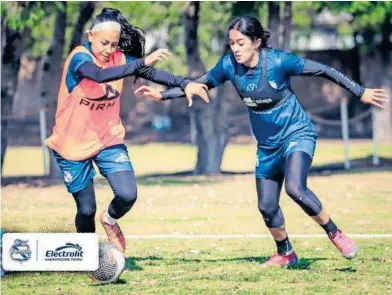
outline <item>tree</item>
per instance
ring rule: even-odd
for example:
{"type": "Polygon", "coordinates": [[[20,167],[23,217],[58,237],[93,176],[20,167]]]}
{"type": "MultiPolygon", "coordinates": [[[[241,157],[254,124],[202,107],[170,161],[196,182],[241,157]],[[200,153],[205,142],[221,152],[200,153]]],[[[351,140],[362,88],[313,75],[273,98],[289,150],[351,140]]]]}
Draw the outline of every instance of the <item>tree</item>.
{"type": "Polygon", "coordinates": [[[43,7],[40,2],[31,2],[22,1],[18,2],[14,2],[2,3],[1,10],[2,57],[1,72],[1,130],[1,170],[2,172],[7,145],[7,129],[9,117],[11,116],[12,106],[18,83],[18,76],[20,65],[20,61],[25,45],[23,36],[28,29],[37,25],[45,15],[43,7]]]}
{"type": "Polygon", "coordinates": [[[6,24],[2,24],[2,32],[4,33],[5,45],[2,54],[1,83],[1,159],[1,171],[2,171],[7,145],[7,131],[8,119],[11,114],[12,106],[18,83],[18,76],[20,65],[20,61],[22,50],[21,42],[22,42],[22,33],[12,29],[6,24]]]}
{"type": "MultiPolygon", "coordinates": [[[[196,130],[196,140],[198,147],[197,163],[194,173],[197,174],[207,174],[219,172],[219,167],[216,167],[216,161],[214,161],[216,148],[216,142],[211,138],[215,135],[213,121],[213,113],[214,105],[209,107],[204,106],[200,99],[196,99],[193,107],[190,111],[191,119],[192,120],[196,130]]],[[[185,43],[187,60],[189,69],[187,74],[191,78],[197,78],[202,76],[205,72],[205,67],[200,57],[198,43],[198,30],[199,20],[200,2],[190,1],[185,8],[184,17],[185,43]]],[[[210,103],[216,104],[216,100],[214,100],[210,103]]]]}
{"type": "Polygon", "coordinates": [[[271,1],[269,2],[268,3],[268,13],[269,11],[268,18],[268,26],[271,33],[269,44],[272,48],[278,48],[279,43],[279,39],[280,15],[280,6],[279,2],[271,1]]]}
{"type": "MultiPolygon", "coordinates": [[[[65,41],[65,34],[67,14],[66,13],[67,2],[61,2],[62,5],[58,7],[55,18],[55,21],[53,29],[53,35],[51,43],[47,51],[43,61],[43,67],[41,83],[41,104],[47,108],[46,117],[46,126],[47,134],[51,134],[55,120],[55,107],[57,104],[57,96],[61,80],[61,69],[60,65],[62,64],[65,41]]],[[[52,153],[49,154],[51,155],[50,162],[49,178],[60,178],[60,172],[52,153]]]]}
{"type": "Polygon", "coordinates": [[[81,43],[84,30],[86,24],[91,18],[95,9],[95,2],[91,1],[86,1],[88,2],[82,2],[80,3],[79,14],[78,18],[76,22],[69,47],[69,49],[68,53],[69,53],[77,46],[81,43]]]}
{"type": "Polygon", "coordinates": [[[288,1],[284,3],[284,7],[283,24],[283,40],[281,48],[285,51],[290,51],[290,45],[292,26],[292,2],[288,1]]]}

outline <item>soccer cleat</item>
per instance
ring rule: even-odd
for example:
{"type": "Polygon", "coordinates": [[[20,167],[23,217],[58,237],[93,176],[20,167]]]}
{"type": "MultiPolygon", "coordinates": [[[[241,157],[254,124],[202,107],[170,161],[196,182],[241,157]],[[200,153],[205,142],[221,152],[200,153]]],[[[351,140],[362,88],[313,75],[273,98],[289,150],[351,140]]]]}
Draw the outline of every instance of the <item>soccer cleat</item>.
{"type": "Polygon", "coordinates": [[[125,253],[126,248],[126,244],[124,236],[117,222],[113,225],[109,224],[104,221],[104,217],[105,211],[103,211],[100,215],[100,221],[105,231],[110,242],[114,244],[122,253],[125,253]]]}
{"type": "Polygon", "coordinates": [[[355,243],[355,242],[350,239],[343,233],[339,230],[333,235],[329,235],[329,238],[332,242],[345,258],[350,259],[354,258],[357,254],[358,252],[358,248],[355,243]]]}
{"type": "Polygon", "coordinates": [[[276,266],[285,267],[296,265],[298,264],[298,258],[295,252],[294,251],[289,255],[283,255],[276,253],[271,256],[267,261],[261,264],[262,267],[276,266]]]}

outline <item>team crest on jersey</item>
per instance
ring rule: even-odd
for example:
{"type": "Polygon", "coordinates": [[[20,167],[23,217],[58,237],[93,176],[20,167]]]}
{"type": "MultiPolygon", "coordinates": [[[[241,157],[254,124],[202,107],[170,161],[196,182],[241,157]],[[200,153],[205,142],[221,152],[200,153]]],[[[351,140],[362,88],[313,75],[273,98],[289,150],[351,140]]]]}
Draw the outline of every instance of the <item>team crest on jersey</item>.
{"type": "Polygon", "coordinates": [[[256,84],[252,83],[251,83],[247,85],[247,91],[252,91],[256,90],[257,86],[256,84]]]}
{"type": "Polygon", "coordinates": [[[73,180],[72,173],[71,175],[70,171],[65,171],[64,174],[64,181],[67,183],[71,183],[73,180]]]}

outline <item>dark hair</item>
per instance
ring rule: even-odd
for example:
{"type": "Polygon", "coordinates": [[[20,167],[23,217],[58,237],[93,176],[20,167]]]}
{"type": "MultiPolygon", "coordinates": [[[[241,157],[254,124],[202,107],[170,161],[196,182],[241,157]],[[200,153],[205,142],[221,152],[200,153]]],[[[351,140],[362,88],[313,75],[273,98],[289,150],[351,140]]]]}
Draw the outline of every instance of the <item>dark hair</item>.
{"type": "Polygon", "coordinates": [[[115,21],[121,25],[121,33],[119,43],[119,49],[125,53],[137,57],[141,57],[144,55],[145,47],[145,34],[143,30],[129,23],[124,17],[119,10],[110,8],[104,8],[101,12],[95,19],[93,23],[91,28],[95,25],[103,22],[110,21],[115,21]]]}
{"type": "Polygon", "coordinates": [[[270,36],[270,32],[268,29],[264,29],[261,24],[259,20],[254,17],[249,15],[234,17],[230,24],[228,28],[228,33],[231,29],[235,29],[248,37],[253,41],[257,39],[261,39],[261,48],[268,47],[268,39],[270,36]]]}

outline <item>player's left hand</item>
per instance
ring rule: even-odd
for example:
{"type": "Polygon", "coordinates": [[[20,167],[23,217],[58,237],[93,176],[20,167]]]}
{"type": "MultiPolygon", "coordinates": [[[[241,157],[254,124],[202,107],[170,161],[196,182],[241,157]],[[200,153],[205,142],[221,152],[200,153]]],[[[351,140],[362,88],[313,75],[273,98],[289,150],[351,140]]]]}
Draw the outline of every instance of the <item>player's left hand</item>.
{"type": "Polygon", "coordinates": [[[141,87],[134,91],[134,95],[138,96],[142,96],[142,95],[146,96],[152,100],[155,101],[160,101],[162,98],[161,92],[157,89],[152,87],[146,86],[141,86],[141,87]]]}
{"type": "Polygon", "coordinates": [[[383,107],[382,103],[388,102],[388,98],[387,93],[385,89],[374,89],[366,88],[361,98],[360,99],[362,102],[376,106],[380,108],[384,108],[383,107]]]}
{"type": "Polygon", "coordinates": [[[195,95],[200,96],[207,104],[209,101],[209,99],[207,91],[208,91],[208,87],[204,84],[202,84],[194,82],[190,82],[185,88],[184,91],[188,100],[188,107],[191,107],[193,103],[192,96],[195,95]]]}

